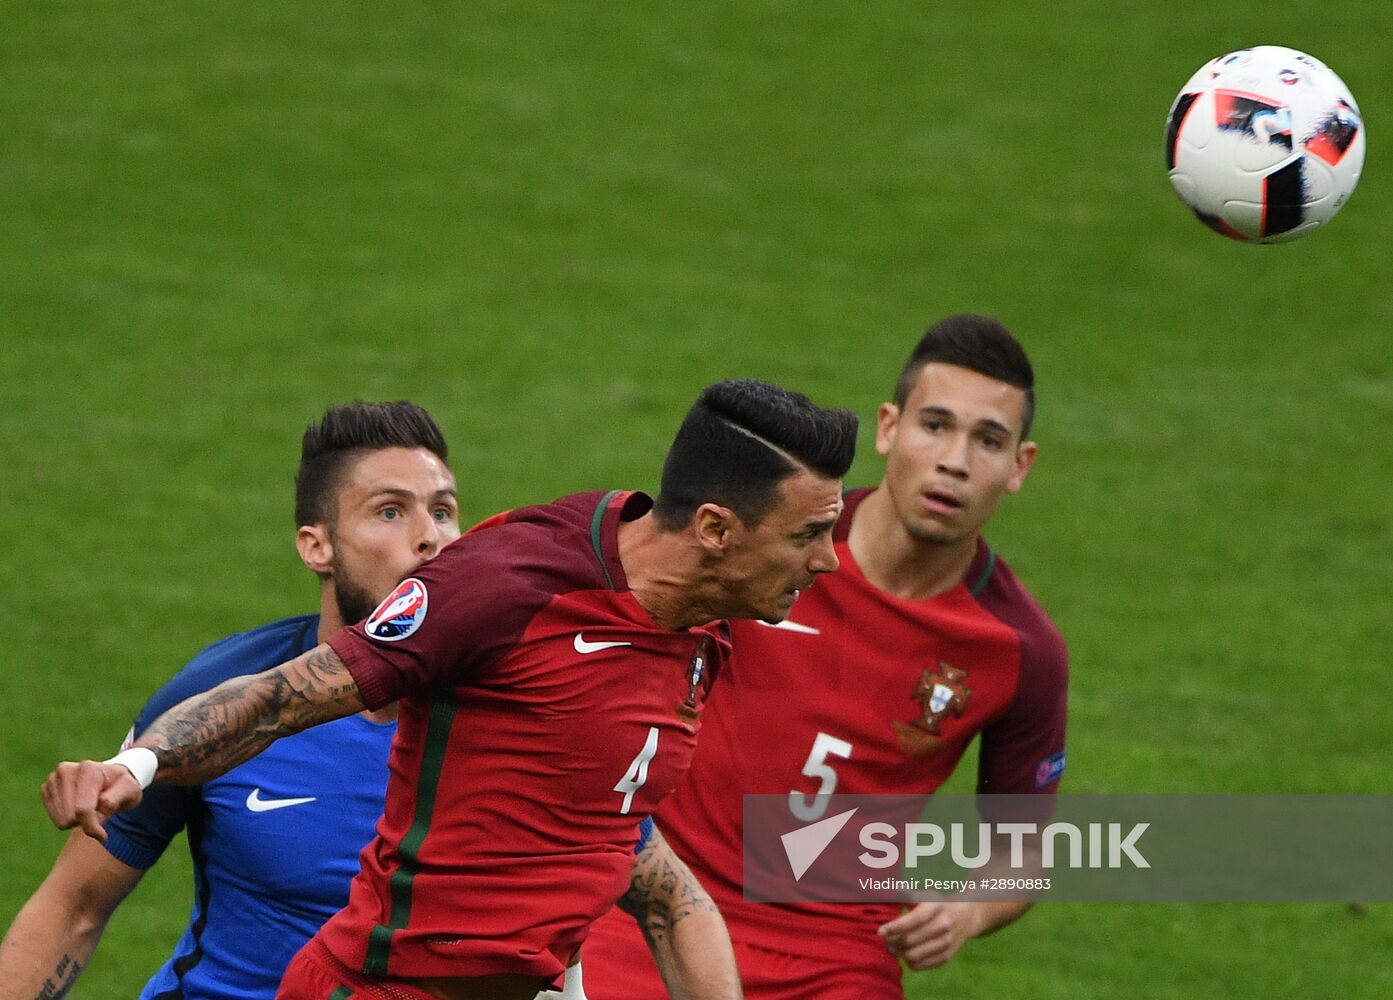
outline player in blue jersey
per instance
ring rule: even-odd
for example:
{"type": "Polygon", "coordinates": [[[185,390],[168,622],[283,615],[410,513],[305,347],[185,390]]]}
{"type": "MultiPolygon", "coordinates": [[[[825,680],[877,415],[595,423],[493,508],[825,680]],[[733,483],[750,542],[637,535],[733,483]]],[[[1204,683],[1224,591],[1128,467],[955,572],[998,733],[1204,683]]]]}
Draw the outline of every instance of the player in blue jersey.
{"type": "MultiPolygon", "coordinates": [[[[218,779],[193,787],[159,786],[146,795],[138,809],[109,820],[104,844],[75,831],[44,882],[17,915],[0,946],[0,1000],[64,997],[92,954],[111,914],[179,832],[186,829],[195,868],[195,896],[188,926],[171,955],[140,993],[142,1000],[212,1000],[273,997],[286,964],[327,918],[345,904],[360,849],[370,840],[383,805],[396,712],[394,706],[341,719],[285,739],[218,779]]],[[[172,705],[234,676],[258,672],[300,655],[343,626],[366,617],[397,582],[459,535],[455,484],[441,431],[427,412],[407,402],[332,407],[305,435],[296,486],[296,542],[300,557],[320,579],[320,613],[281,620],[217,642],[200,653],[149,700],[133,726],[132,737],[172,705]]],[[[640,918],[661,928],[654,955],[680,984],[697,951],[729,956],[729,942],[714,906],[656,834],[641,847],[634,876],[640,918]]],[[[579,974],[568,976],[568,996],[579,996],[579,974]]]]}
{"type": "MultiPolygon", "coordinates": [[[[169,958],[139,995],[144,998],[272,997],[290,957],[345,901],[360,849],[371,837],[386,792],[388,751],[396,728],[394,708],[352,716],[290,739],[201,787],[162,786],[136,809],[107,823],[105,844],[80,835],[70,838],[45,881],[18,914],[0,947],[0,997],[62,997],[89,959],[111,913],[179,832],[186,829],[195,868],[195,896],[188,927],[169,958]]],[[[436,422],[421,408],[403,402],[335,407],[305,433],[296,485],[296,544],[302,560],[320,579],[320,613],[282,620],[220,641],[201,652],[148,702],[136,720],[133,735],[173,704],[237,675],[259,672],[311,648],[345,624],[365,617],[399,580],[459,535],[455,480],[446,465],[446,444],[436,422]]]]}

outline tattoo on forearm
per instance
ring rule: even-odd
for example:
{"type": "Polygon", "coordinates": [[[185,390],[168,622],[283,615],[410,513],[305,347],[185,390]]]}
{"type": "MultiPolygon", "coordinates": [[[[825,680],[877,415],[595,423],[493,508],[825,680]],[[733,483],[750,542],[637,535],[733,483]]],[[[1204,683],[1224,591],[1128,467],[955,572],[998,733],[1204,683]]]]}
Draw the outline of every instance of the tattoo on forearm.
{"type": "Polygon", "coordinates": [[[357,693],[356,685],[341,658],[328,645],[321,645],[304,655],[305,678],[295,693],[307,701],[313,700],[335,702],[350,693],[357,693]]]}
{"type": "Polygon", "coordinates": [[[160,716],[144,733],[141,741],[156,748],[164,780],[198,782],[219,773],[256,755],[275,739],[346,712],[335,709],[345,703],[355,711],[362,705],[355,685],[342,660],[328,646],[320,646],[285,667],[232,679],[160,716]]]}
{"type": "Polygon", "coordinates": [[[36,1000],[59,1000],[67,994],[79,975],[82,965],[68,954],[64,954],[57,964],[53,977],[46,979],[38,994],[36,994],[36,1000]]]}
{"type": "Polygon", "coordinates": [[[651,948],[663,943],[683,919],[697,912],[716,912],[717,908],[689,870],[669,850],[660,850],[658,844],[651,843],[637,856],[632,873],[630,888],[617,904],[637,921],[651,948]]]}

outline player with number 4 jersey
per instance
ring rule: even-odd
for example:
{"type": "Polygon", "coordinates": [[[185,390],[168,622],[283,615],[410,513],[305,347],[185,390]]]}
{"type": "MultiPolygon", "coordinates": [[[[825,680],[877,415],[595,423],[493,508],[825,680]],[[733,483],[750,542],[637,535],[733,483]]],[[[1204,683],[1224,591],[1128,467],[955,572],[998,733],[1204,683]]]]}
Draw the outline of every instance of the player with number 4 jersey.
{"type": "MultiPolygon", "coordinates": [[[[675,787],[689,760],[708,691],[727,657],[727,618],[783,619],[801,591],[837,566],[830,534],[842,509],[842,479],[854,453],[856,418],[766,383],[730,380],[707,388],[688,414],[667,457],[656,502],[638,492],[587,493],[500,515],[459,539],[405,580],[365,619],[303,655],[246,681],[231,681],[169,710],[113,761],[61,763],[44,787],[45,804],[56,825],[95,827],[104,812],[132,807],[148,783],[204,781],[284,735],[396,699],[401,706],[384,811],[376,837],[363,851],[347,904],[291,962],[277,996],[297,1000],[356,995],[419,998],[521,1000],[554,983],[575,957],[592,921],[626,893],[641,820],[675,787]]],[[[717,950],[690,993],[704,1000],[732,1000],[740,994],[728,950],[717,950]]]]}
{"type": "Polygon", "coordinates": [[[657,629],[629,589],[617,546],[619,526],[647,512],[651,502],[641,493],[579,494],[548,505],[511,512],[485,522],[401,584],[374,615],[329,639],[369,705],[400,700],[399,737],[390,760],[392,786],[377,838],[363,853],[347,907],[327,923],[318,937],[341,963],[372,975],[407,968],[417,977],[486,975],[505,948],[511,969],[551,978],[565,969],[594,918],[626,890],[639,823],[674,788],[695,747],[698,719],[729,646],[725,623],[676,631],[657,629]],[[454,637],[483,634],[489,641],[462,646],[454,637]],[[436,695],[449,678],[460,679],[436,695]]]}

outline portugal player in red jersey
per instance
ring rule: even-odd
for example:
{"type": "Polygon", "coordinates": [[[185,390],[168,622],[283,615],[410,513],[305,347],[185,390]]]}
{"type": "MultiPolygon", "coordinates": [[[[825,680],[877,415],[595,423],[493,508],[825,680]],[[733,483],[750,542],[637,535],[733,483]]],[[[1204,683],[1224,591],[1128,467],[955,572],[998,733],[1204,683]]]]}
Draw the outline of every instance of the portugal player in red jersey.
{"type": "MultiPolygon", "coordinates": [[[[840,480],[852,461],[857,419],[765,383],[735,380],[709,387],[689,412],[669,453],[656,503],[637,491],[581,494],[499,515],[462,537],[400,584],[369,617],[281,667],[224,683],[162,715],[114,761],[61,764],[45,785],[44,800],[55,823],[99,834],[102,817],[135,804],[152,777],[171,783],[202,781],[253,755],[279,736],[398,699],[401,707],[385,810],[350,890],[349,902],[293,960],[278,995],[293,1000],[357,997],[523,1000],[557,979],[576,954],[590,926],[627,888],[641,822],[676,785],[690,760],[708,690],[729,656],[727,617],[782,621],[801,591],[837,566],[831,535],[843,505],[840,480]]],[[[738,997],[729,955],[714,954],[706,997],[738,997]]]]}
{"type": "MultiPolygon", "coordinates": [[[[794,812],[807,822],[821,818],[831,793],[928,793],[945,781],[974,737],[981,739],[977,788],[986,793],[1054,794],[1063,769],[1067,659],[1062,637],[1005,563],[984,542],[981,532],[1004,495],[1019,491],[1037,455],[1029,434],[1034,409],[1033,372],[1023,349],[1000,323],[981,316],[953,316],[930,329],[908,359],[891,402],[879,408],[876,444],[886,461],[885,479],[876,489],[851,491],[834,537],[841,569],[802,597],[782,624],[734,623],[735,654],[704,718],[702,745],[684,782],[656,815],[657,825],[721,908],[733,941],[749,1000],[862,1000],[903,997],[900,962],[916,970],[946,963],[966,940],[995,930],[1022,915],[1029,903],[923,902],[903,912],[889,905],[771,904],[742,899],[742,795],[749,793],[789,795],[794,812]]],[[[612,912],[596,925],[584,950],[590,1000],[648,1000],[665,994],[633,921],[612,912]]]]}

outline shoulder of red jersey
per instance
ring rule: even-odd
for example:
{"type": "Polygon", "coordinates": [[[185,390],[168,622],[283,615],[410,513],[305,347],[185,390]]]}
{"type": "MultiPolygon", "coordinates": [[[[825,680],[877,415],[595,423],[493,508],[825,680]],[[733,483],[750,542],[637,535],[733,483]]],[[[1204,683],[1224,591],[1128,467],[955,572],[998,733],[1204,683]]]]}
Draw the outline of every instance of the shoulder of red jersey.
{"type": "Polygon", "coordinates": [[[1018,634],[1021,650],[1019,680],[1013,697],[1005,712],[983,731],[979,760],[978,791],[984,793],[1055,793],[1064,770],[1067,707],[1068,659],[1064,638],[1044,610],[1010,569],[984,542],[979,542],[979,549],[964,583],[982,608],[1018,634]]]}
{"type": "MultiPolygon", "coordinates": [[[[618,555],[618,524],[646,515],[653,506],[653,499],[639,490],[593,490],[585,493],[574,493],[548,503],[502,511],[469,528],[454,544],[472,548],[475,539],[502,553],[520,549],[535,553],[541,538],[549,539],[548,549],[555,553],[570,553],[579,559],[566,570],[582,572],[596,570],[606,587],[616,592],[628,589],[618,555]]],[[[534,560],[525,560],[520,564],[535,571],[545,568],[534,560]]],[[[562,564],[548,567],[560,571],[562,564]]]]}
{"type": "Polygon", "coordinates": [[[613,490],[584,492],[565,496],[552,502],[505,510],[473,526],[450,547],[505,555],[510,564],[534,573],[551,571],[570,578],[594,575],[593,584],[619,590],[627,589],[618,555],[617,529],[620,522],[637,519],[652,508],[652,498],[640,491],[613,490]]]}
{"type": "Polygon", "coordinates": [[[978,550],[964,580],[972,596],[984,610],[1016,632],[1021,637],[1023,658],[1037,669],[1067,670],[1067,648],[1064,638],[1047,613],[1004,560],[983,541],[979,541],[978,550]]]}
{"type": "Polygon", "coordinates": [[[370,706],[478,670],[510,648],[532,617],[555,596],[582,590],[627,590],[616,542],[618,522],[640,516],[652,506],[649,497],[636,491],[594,492],[564,497],[553,503],[510,510],[482,522],[415,571],[364,621],[331,638],[330,644],[348,665],[370,706]]]}

